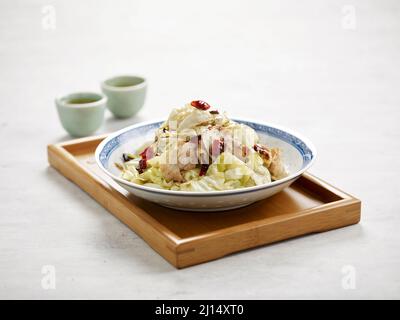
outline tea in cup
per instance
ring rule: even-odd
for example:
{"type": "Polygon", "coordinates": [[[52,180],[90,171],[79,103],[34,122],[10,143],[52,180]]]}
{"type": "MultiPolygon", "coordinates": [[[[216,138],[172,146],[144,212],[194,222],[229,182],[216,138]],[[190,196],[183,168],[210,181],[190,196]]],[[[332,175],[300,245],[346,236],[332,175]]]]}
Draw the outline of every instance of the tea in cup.
{"type": "Polygon", "coordinates": [[[111,78],[106,80],[101,83],[102,92],[108,97],[107,107],[116,118],[127,118],[134,115],[143,107],[145,100],[147,88],[147,82],[145,78],[139,76],[129,75],[124,75],[111,78]]]}
{"type": "Polygon", "coordinates": [[[56,98],[55,102],[60,120],[65,130],[71,135],[77,137],[81,137],[89,135],[96,131],[102,124],[104,119],[104,115],[107,99],[105,96],[99,93],[87,92],[79,92],[56,98]]]}

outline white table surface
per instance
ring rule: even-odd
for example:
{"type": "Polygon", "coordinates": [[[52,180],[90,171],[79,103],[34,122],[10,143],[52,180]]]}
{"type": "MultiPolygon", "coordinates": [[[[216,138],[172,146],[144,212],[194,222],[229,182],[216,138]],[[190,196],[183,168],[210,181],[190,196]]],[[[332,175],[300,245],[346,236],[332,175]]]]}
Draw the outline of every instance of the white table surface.
{"type": "Polygon", "coordinates": [[[185,1],[26,1],[4,0],[0,2],[0,95],[2,99],[0,110],[0,298],[168,298],[240,298],[255,299],[278,298],[400,298],[400,168],[400,1],[371,1],[185,1]],[[59,123],[53,101],[55,96],[77,90],[99,90],[99,80],[121,73],[145,74],[150,84],[146,106],[135,118],[118,122],[108,114],[101,132],[109,132],[139,121],[165,116],[171,108],[196,98],[205,100],[234,115],[260,119],[293,128],[312,139],[319,150],[319,157],[311,172],[363,200],[362,222],[358,225],[266,246],[186,269],[176,270],[136,235],[77,187],[47,165],[46,144],[70,139],[59,123]],[[47,265],[55,266],[56,288],[44,290],[42,268],[47,265]],[[354,29],[345,16],[348,12],[344,5],[352,5],[357,15],[354,29]],[[343,286],[344,277],[348,276],[346,266],[355,272],[355,286],[343,286]],[[49,24],[49,13],[55,9],[55,25],[49,24]]]}

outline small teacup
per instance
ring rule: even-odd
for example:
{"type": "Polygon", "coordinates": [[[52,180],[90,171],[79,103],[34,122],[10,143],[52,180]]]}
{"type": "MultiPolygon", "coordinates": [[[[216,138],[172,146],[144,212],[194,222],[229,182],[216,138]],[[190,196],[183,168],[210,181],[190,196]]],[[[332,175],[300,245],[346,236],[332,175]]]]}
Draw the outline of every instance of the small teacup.
{"type": "Polygon", "coordinates": [[[145,78],[138,76],[127,75],[123,76],[118,76],[106,80],[101,83],[101,88],[103,92],[108,98],[107,106],[114,116],[118,118],[127,118],[133,116],[141,109],[144,104],[147,90],[147,82],[145,78]]]}
{"type": "Polygon", "coordinates": [[[65,130],[71,135],[77,137],[81,137],[89,135],[96,131],[102,125],[104,118],[104,113],[107,99],[103,94],[90,92],[81,92],[67,95],[62,97],[56,98],[55,103],[56,104],[60,120],[65,130]]]}

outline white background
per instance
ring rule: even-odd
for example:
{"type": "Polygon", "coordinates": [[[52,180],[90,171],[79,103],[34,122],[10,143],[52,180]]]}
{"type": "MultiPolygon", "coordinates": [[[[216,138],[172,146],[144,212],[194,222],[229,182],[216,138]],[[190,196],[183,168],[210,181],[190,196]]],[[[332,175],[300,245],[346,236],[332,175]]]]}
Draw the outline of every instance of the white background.
{"type": "Polygon", "coordinates": [[[0,5],[0,142],[0,298],[318,298],[400,298],[400,190],[399,185],[400,135],[400,1],[182,1],[25,1],[1,0],[0,5]],[[212,262],[177,271],[131,231],[82,191],[47,165],[46,144],[70,139],[60,125],[53,102],[55,96],[77,90],[99,90],[100,80],[122,73],[135,73],[147,76],[149,83],[148,99],[140,114],[130,120],[117,121],[108,114],[101,132],[109,132],[139,121],[166,116],[170,109],[193,99],[202,99],[234,116],[244,116],[287,126],[309,137],[317,146],[319,157],[311,172],[361,199],[363,203],[361,224],[321,234],[308,236],[240,253],[212,262]],[[54,265],[56,272],[56,289],[44,290],[41,286],[43,265],[54,265]],[[355,289],[342,287],[342,268],[348,265],[354,267],[356,278],[355,289]],[[47,4],[56,10],[55,29],[49,29],[46,22],[47,4]],[[355,29],[346,19],[346,4],[354,7],[356,15],[355,29]]]}

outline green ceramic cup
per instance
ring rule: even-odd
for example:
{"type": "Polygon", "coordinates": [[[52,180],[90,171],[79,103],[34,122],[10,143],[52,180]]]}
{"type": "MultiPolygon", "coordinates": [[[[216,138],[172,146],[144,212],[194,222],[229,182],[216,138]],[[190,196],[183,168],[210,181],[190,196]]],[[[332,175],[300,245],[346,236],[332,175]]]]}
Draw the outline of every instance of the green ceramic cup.
{"type": "Polygon", "coordinates": [[[127,118],[136,114],[143,106],[145,101],[147,88],[147,82],[145,78],[139,76],[129,75],[124,75],[111,78],[106,80],[101,83],[101,89],[108,99],[107,106],[113,115],[118,118],[127,118]]]}
{"type": "Polygon", "coordinates": [[[60,120],[65,130],[72,136],[81,137],[89,135],[95,132],[102,124],[104,119],[104,115],[107,99],[105,96],[99,93],[87,92],[81,92],[77,93],[73,93],[62,97],[56,98],[55,102],[60,120]]]}

